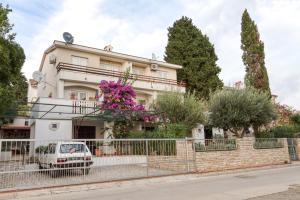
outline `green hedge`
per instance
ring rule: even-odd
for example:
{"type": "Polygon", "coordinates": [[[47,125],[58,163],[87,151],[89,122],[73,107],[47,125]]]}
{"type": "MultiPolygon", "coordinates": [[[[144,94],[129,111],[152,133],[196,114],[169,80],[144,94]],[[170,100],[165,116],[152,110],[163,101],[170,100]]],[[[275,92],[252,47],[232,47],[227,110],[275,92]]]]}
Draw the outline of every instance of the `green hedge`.
{"type": "Polygon", "coordinates": [[[300,125],[281,125],[283,126],[279,126],[269,129],[271,130],[260,131],[262,132],[258,133],[256,137],[259,138],[295,138],[300,136],[300,125]]]}
{"type": "Polygon", "coordinates": [[[196,143],[195,146],[195,151],[199,152],[210,151],[223,151],[234,150],[237,148],[236,141],[236,140],[232,139],[226,140],[222,139],[224,140],[207,140],[206,139],[205,144],[200,143],[196,143]]]}
{"type": "Polygon", "coordinates": [[[282,139],[273,138],[275,139],[267,138],[257,138],[253,146],[256,149],[266,149],[279,148],[283,148],[284,146],[282,139]]]}

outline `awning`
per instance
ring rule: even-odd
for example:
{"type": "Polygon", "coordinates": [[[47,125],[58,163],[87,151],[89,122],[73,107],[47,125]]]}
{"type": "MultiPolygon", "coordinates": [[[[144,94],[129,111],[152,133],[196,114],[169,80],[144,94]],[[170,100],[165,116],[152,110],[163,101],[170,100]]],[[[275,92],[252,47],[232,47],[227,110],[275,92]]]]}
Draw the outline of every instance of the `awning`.
{"type": "Polygon", "coordinates": [[[24,126],[10,125],[2,125],[1,128],[3,130],[30,130],[30,127],[28,126],[24,126]]]}

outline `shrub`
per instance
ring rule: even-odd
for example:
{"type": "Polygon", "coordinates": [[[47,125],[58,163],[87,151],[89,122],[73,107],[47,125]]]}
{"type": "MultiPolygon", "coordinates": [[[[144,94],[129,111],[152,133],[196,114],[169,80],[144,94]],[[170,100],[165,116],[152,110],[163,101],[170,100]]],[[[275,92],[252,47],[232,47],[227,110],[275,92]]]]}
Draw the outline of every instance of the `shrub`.
{"type": "Polygon", "coordinates": [[[261,138],[292,138],[299,137],[300,129],[300,125],[281,125],[283,126],[279,126],[269,129],[270,130],[265,130],[258,133],[256,137],[261,138]]]}
{"type": "Polygon", "coordinates": [[[243,137],[243,133],[245,133],[240,131],[253,125],[256,134],[259,126],[267,124],[276,118],[274,106],[269,99],[267,95],[256,90],[251,88],[248,88],[239,90],[235,89],[230,89],[218,91],[214,93],[211,97],[209,104],[210,115],[209,116],[209,123],[213,126],[229,130],[239,137],[243,137]]]}
{"type": "Polygon", "coordinates": [[[294,114],[290,116],[290,120],[293,124],[300,125],[300,114],[298,113],[296,114],[294,114]]]}
{"type": "Polygon", "coordinates": [[[202,151],[218,151],[235,150],[236,148],[236,140],[231,139],[231,140],[224,139],[222,140],[208,140],[204,142],[207,144],[197,143],[195,145],[195,150],[199,152],[202,151]]]}
{"type": "Polygon", "coordinates": [[[174,124],[185,124],[189,130],[192,128],[198,123],[204,123],[204,103],[197,98],[194,93],[188,93],[184,95],[178,92],[166,92],[158,95],[155,101],[152,106],[155,111],[164,114],[167,121],[174,124]]]}
{"type": "Polygon", "coordinates": [[[284,146],[284,145],[282,141],[283,140],[278,139],[266,138],[257,138],[255,141],[254,145],[252,146],[256,149],[264,149],[279,148],[283,148],[284,146]]]}
{"type": "Polygon", "coordinates": [[[35,150],[36,153],[45,153],[47,150],[48,146],[46,146],[40,145],[42,146],[38,146],[35,150]]]}

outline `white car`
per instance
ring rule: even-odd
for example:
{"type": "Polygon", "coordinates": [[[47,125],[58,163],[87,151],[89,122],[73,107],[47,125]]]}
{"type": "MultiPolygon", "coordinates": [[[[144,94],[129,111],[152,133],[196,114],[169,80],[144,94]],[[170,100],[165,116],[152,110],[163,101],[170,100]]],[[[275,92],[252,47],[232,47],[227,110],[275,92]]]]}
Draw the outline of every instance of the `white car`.
{"type": "Polygon", "coordinates": [[[80,169],[83,173],[88,174],[90,170],[90,167],[93,163],[92,159],[92,155],[89,149],[84,142],[57,142],[55,143],[50,143],[44,153],[41,154],[39,160],[39,169],[51,169],[50,172],[52,176],[56,176],[58,171],[60,171],[56,169],[80,169]]]}

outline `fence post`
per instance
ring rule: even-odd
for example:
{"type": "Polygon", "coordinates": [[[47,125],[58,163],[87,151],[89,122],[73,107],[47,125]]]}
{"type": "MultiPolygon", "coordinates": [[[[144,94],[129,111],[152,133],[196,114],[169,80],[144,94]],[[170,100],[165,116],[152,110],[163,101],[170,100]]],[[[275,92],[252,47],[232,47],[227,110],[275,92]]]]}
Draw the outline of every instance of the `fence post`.
{"type": "Polygon", "coordinates": [[[85,146],[84,147],[84,160],[83,165],[84,163],[84,170],[83,168],[84,173],[82,174],[84,174],[83,178],[85,182],[86,176],[86,152],[87,142],[85,138],[84,142],[85,146]]]}
{"type": "Polygon", "coordinates": [[[195,138],[192,139],[193,143],[192,141],[193,153],[193,157],[194,171],[195,173],[197,171],[196,156],[196,150],[195,145],[196,143],[195,138]]]}
{"type": "Polygon", "coordinates": [[[147,173],[147,178],[149,175],[149,155],[148,157],[149,153],[148,146],[148,141],[146,138],[146,165],[147,169],[146,167],[147,173]]]}
{"type": "Polygon", "coordinates": [[[187,136],[185,139],[185,146],[186,154],[185,158],[186,164],[186,171],[189,172],[190,171],[189,167],[188,154],[188,149],[187,136]]]}

